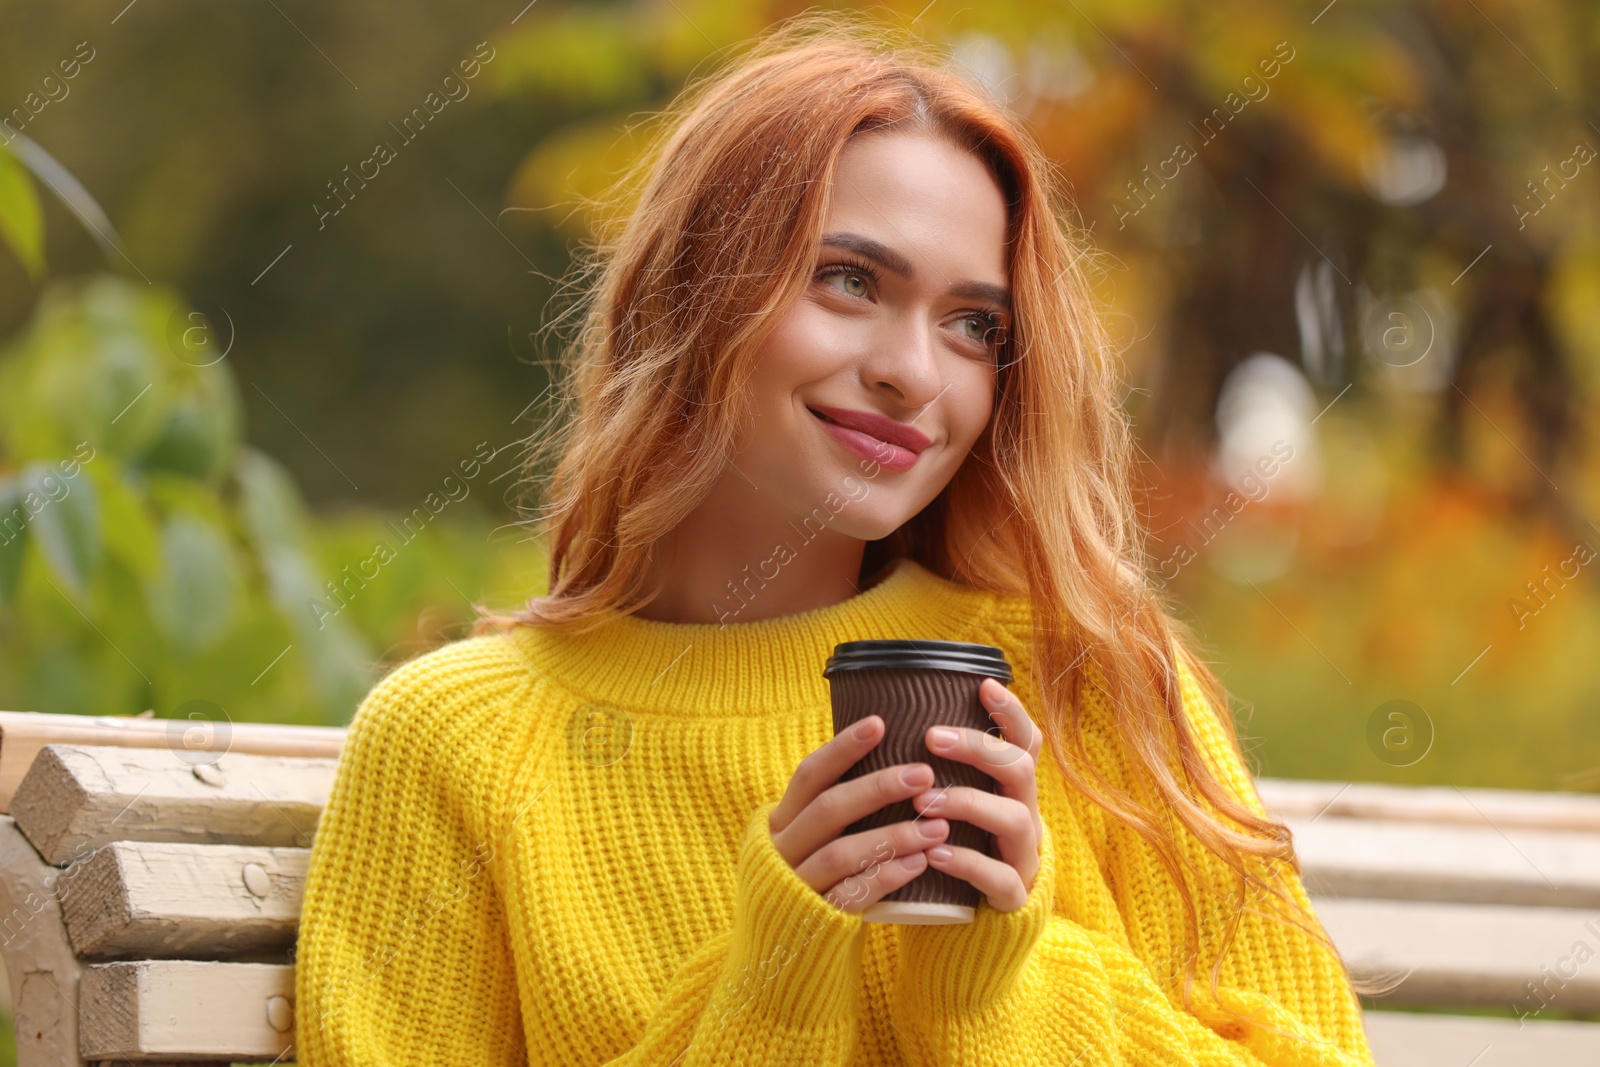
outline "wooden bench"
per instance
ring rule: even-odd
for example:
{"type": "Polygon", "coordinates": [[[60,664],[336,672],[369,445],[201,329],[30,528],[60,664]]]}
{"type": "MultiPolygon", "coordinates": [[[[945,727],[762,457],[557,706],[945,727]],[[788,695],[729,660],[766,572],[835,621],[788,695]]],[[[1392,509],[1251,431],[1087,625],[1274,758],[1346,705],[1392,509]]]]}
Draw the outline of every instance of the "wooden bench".
{"type": "Polygon", "coordinates": [[[1365,1018],[1370,1045],[1378,1065],[1494,1067],[1600,1064],[1600,795],[1261,779],[1257,784],[1264,804],[1292,829],[1305,883],[1321,921],[1355,973],[1398,982],[1384,997],[1369,998],[1365,1018]],[[1448,1014],[1463,1009],[1495,1010],[1501,1017],[1448,1014]],[[1557,1020],[1565,1015],[1588,1016],[1585,1021],[1557,1020]],[[1443,1014],[1396,1010],[1424,1007],[1443,1014]]]}
{"type": "Polygon", "coordinates": [[[330,789],[344,729],[231,723],[225,755],[190,748],[173,730],[205,728],[166,720],[0,713],[0,945],[8,970],[19,1067],[64,1067],[103,1062],[283,1062],[293,1057],[293,951],[310,843],[330,789]]]}
{"type": "MultiPolygon", "coordinates": [[[[344,730],[238,723],[225,756],[206,762],[172,740],[170,721],[0,713],[0,947],[8,969],[20,1067],[74,1067],[97,1063],[278,1062],[293,1058],[293,946],[311,839],[332,781],[344,730]]],[[[1357,974],[1398,979],[1365,1013],[1371,1045],[1380,1067],[1492,1067],[1600,1063],[1600,1021],[1552,1021],[1554,1013],[1600,1015],[1600,959],[1579,963],[1580,943],[1600,958],[1600,796],[1293,781],[1263,778],[1258,783],[1263,801],[1294,830],[1304,876],[1321,919],[1357,974]],[[1474,1009],[1499,1010],[1500,1018],[1459,1014],[1474,1009]]]]}

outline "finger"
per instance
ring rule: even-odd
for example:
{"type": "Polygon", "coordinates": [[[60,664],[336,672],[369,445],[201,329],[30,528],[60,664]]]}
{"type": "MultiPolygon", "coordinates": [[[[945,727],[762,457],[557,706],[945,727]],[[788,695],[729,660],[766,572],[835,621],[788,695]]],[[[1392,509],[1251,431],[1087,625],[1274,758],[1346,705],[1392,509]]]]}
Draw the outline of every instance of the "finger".
{"type": "Polygon", "coordinates": [[[794,868],[801,879],[820,893],[852,877],[860,878],[870,872],[875,877],[884,865],[923,850],[946,839],[950,825],[945,819],[923,819],[899,821],[886,827],[833,839],[794,868]]]}
{"type": "Polygon", "coordinates": [[[1033,795],[1036,779],[1035,759],[1027,751],[994,734],[963,727],[938,726],[929,728],[925,735],[925,745],[932,754],[974,766],[995,778],[1001,785],[1005,794],[1035,806],[1029,798],[1033,795]]]}
{"type": "Polygon", "coordinates": [[[1015,911],[1025,905],[1031,886],[1031,877],[1026,885],[1020,874],[1010,865],[969,848],[947,845],[928,849],[927,853],[930,866],[968,882],[983,893],[990,906],[1002,912],[1015,911]]]}
{"type": "Polygon", "coordinates": [[[1031,718],[1021,700],[996,679],[986,679],[994,684],[985,687],[991,716],[1001,727],[1006,740],[1028,752],[1034,772],[1030,786],[1031,796],[1024,798],[1030,809],[1037,836],[1042,838],[1043,826],[1037,805],[1037,770],[1044,742],[1043,732],[1031,718]]]}
{"type": "Polygon", "coordinates": [[[1000,794],[1022,803],[1030,811],[1036,835],[1042,836],[1042,820],[1038,814],[1037,777],[1034,757],[1021,748],[991,734],[966,728],[936,727],[928,731],[926,742],[930,750],[937,755],[975,766],[997,779],[1000,794]],[[945,742],[943,731],[953,731],[958,740],[945,742]]]}
{"type": "Polygon", "coordinates": [[[961,820],[994,834],[1003,861],[1017,870],[1025,883],[1030,885],[1039,865],[1038,853],[1041,835],[1036,828],[1033,812],[1018,801],[968,786],[954,786],[943,789],[932,789],[913,797],[912,803],[924,817],[961,820]]]}
{"type": "Polygon", "coordinates": [[[829,787],[784,828],[773,835],[774,843],[792,866],[836,838],[852,824],[880,810],[890,804],[905,800],[932,785],[935,779],[931,766],[921,763],[896,765],[829,787]]]}
{"type": "Polygon", "coordinates": [[[926,870],[928,863],[925,852],[913,852],[878,865],[876,869],[850,876],[829,889],[824,895],[831,904],[849,913],[858,914],[891,892],[909,882],[926,870]]]}
{"type": "Polygon", "coordinates": [[[980,687],[980,692],[991,715],[1001,727],[1006,740],[1028,752],[1037,765],[1043,744],[1043,733],[1028,714],[1021,700],[997,679],[989,678],[980,687]]]}
{"type": "Polygon", "coordinates": [[[831,739],[802,759],[790,781],[784,795],[769,817],[769,826],[774,834],[784,829],[823,792],[837,783],[839,778],[882,739],[884,730],[882,717],[874,714],[866,717],[831,739]]]}

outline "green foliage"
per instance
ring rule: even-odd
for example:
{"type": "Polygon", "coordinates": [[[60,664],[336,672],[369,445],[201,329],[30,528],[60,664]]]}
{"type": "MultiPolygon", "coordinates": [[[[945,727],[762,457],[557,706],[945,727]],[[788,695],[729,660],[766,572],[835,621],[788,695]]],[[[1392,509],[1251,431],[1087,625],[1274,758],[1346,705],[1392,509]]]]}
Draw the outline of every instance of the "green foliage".
{"type": "Polygon", "coordinates": [[[0,354],[0,690],[7,708],[121,715],[152,707],[163,717],[190,699],[208,699],[235,721],[346,722],[372,681],[378,647],[395,660],[460,634],[484,589],[533,591],[543,559],[532,545],[490,538],[494,522],[476,499],[464,501],[401,544],[379,510],[348,512],[335,519],[315,519],[285,466],[240,439],[237,388],[226,360],[192,362],[194,346],[174,339],[173,323],[189,323],[192,313],[173,293],[108,276],[54,282],[42,295],[36,320],[0,354]],[[329,579],[368,557],[375,542],[399,544],[377,577],[337,594],[329,579]]]}
{"type": "MultiPolygon", "coordinates": [[[[32,463],[16,479],[16,492],[23,502],[25,511],[33,516],[32,535],[48,567],[79,600],[86,598],[90,583],[98,570],[101,556],[101,533],[100,512],[91,483],[86,479],[80,484],[73,485],[44,463],[32,463]]],[[[24,529],[19,536],[25,538],[28,531],[24,529]]]]}
{"type": "Polygon", "coordinates": [[[319,584],[302,501],[282,467],[240,440],[239,399],[231,370],[221,360],[195,364],[190,347],[170,343],[170,324],[187,322],[191,313],[172,292],[105,276],[54,282],[42,295],[35,322],[0,355],[0,626],[9,631],[0,662],[6,692],[34,694],[41,710],[124,713],[205,696],[229,710],[223,693],[249,690],[280,649],[301,646],[258,696],[281,699],[293,719],[343,720],[367,684],[368,645],[341,620],[312,632],[304,605],[319,584]],[[215,682],[224,663],[227,683],[215,682]]]}
{"type": "MultiPolygon", "coordinates": [[[[193,698],[207,699],[238,720],[346,722],[371,682],[373,635],[391,649],[406,647],[412,619],[427,618],[440,627],[428,645],[443,639],[473,617],[467,587],[477,590],[494,566],[512,561],[535,574],[537,553],[518,545],[490,546],[488,523],[477,507],[456,510],[402,546],[396,565],[360,589],[359,603],[347,616],[326,577],[361,556],[347,546],[381,540],[382,515],[349,515],[323,533],[285,467],[242,441],[242,404],[215,324],[167,288],[142,286],[108,274],[53,282],[40,296],[30,324],[0,354],[0,637],[0,689],[10,706],[57,712],[130,713],[151,706],[164,715],[193,698]]],[[[10,153],[0,152],[0,236],[36,274],[42,267],[42,224],[34,191],[10,153]]]]}
{"type": "Polygon", "coordinates": [[[233,548],[219,526],[197,516],[177,511],[164,522],[161,539],[162,568],[160,580],[150,585],[147,595],[153,617],[171,646],[184,657],[213,647],[224,637],[230,622],[238,583],[233,548]]]}
{"type": "Polygon", "coordinates": [[[223,365],[193,366],[176,357],[166,342],[167,323],[183,312],[179,297],[164,288],[150,291],[109,275],[54,282],[41,296],[31,328],[8,349],[0,377],[0,443],[11,461],[57,458],[87,444],[141,468],[212,477],[226,467],[239,436],[238,395],[230,373],[223,365]]]}
{"type": "Polygon", "coordinates": [[[335,693],[347,684],[349,665],[366,655],[365,644],[347,624],[337,619],[325,625],[308,607],[323,592],[304,510],[298,491],[287,471],[265,454],[252,451],[238,467],[239,518],[257,554],[267,597],[288,623],[293,636],[302,651],[307,671],[318,689],[335,693]]]}
{"type": "Polygon", "coordinates": [[[0,244],[8,246],[21,259],[31,278],[38,279],[43,275],[45,268],[43,241],[43,217],[37,195],[24,169],[0,141],[0,244]]]}
{"type": "MultiPolygon", "coordinates": [[[[14,535],[5,525],[0,525],[0,611],[14,599],[21,571],[23,542],[20,535],[14,535]]],[[[22,497],[19,486],[10,480],[0,481],[0,523],[3,523],[4,517],[12,515],[21,505],[22,497]]]]}
{"type": "MultiPolygon", "coordinates": [[[[489,537],[508,517],[481,484],[340,603],[327,584],[371,559],[391,514],[405,514],[483,436],[498,445],[530,428],[512,421],[547,384],[533,340],[573,246],[591,235],[581,197],[599,192],[642,147],[656,109],[793,6],[716,0],[536,5],[518,13],[472,0],[464,6],[403,5],[378,33],[360,11],[330,5],[290,24],[271,8],[148,9],[27,132],[81,167],[128,237],[126,261],[69,228],[51,234],[50,263],[80,271],[91,254],[225,304],[248,329],[248,343],[211,367],[205,319],[164,289],[98,279],[44,288],[41,196],[17,155],[0,152],[0,332],[14,338],[0,361],[0,519],[72,486],[0,545],[0,706],[106,713],[212,698],[236,719],[344,721],[380,656],[389,663],[460,633],[475,598],[510,604],[543,584],[537,547],[489,537]],[[479,80],[322,230],[311,205],[483,36],[499,53],[479,80]],[[339,64],[260,62],[305,50],[302,28],[339,64]]],[[[1597,686],[1582,668],[1600,627],[1591,567],[1531,619],[1508,605],[1581,537],[1600,545],[1600,470],[1587,427],[1600,394],[1600,220],[1593,165],[1558,183],[1545,175],[1595,136],[1596,88],[1582,77],[1600,7],[1554,0],[1493,6],[1361,0],[1303,5],[1128,3],[933,5],[875,7],[985,71],[1071,187],[1072,206],[1109,268],[1102,282],[1128,362],[1129,410],[1154,465],[1151,524],[1163,557],[1221,494],[1210,469],[1219,385],[1254,350],[1296,359],[1314,388],[1325,484],[1305,501],[1254,505],[1174,581],[1241,704],[1269,774],[1592,789],[1597,686]],[[1370,343],[1370,320],[1430,291],[1454,324],[1421,370],[1446,365],[1425,390],[1405,385],[1370,343]],[[1397,696],[1412,699],[1436,721],[1436,747],[1410,768],[1379,761],[1363,732],[1372,709],[1397,696]],[[1282,555],[1287,570],[1261,578],[1264,557],[1282,555]]],[[[66,4],[39,9],[33,33],[0,36],[0,67],[22,84],[42,70],[41,42],[101,34],[99,15],[66,4]]]]}

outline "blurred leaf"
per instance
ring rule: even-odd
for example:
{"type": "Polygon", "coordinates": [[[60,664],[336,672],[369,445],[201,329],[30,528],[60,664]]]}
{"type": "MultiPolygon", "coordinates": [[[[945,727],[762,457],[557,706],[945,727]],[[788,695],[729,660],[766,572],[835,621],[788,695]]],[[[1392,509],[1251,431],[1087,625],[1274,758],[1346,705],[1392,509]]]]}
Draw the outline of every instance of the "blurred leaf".
{"type": "Polygon", "coordinates": [[[41,463],[34,463],[25,469],[20,480],[25,509],[33,514],[31,523],[35,542],[51,571],[78,597],[86,598],[101,555],[100,514],[92,481],[80,470],[73,478],[64,477],[57,468],[41,463]]]}
{"type": "Polygon", "coordinates": [[[177,512],[189,513],[219,527],[225,527],[229,522],[227,507],[211,486],[188,477],[164,470],[135,468],[155,512],[165,517],[177,512]]]}
{"type": "Polygon", "coordinates": [[[140,578],[152,578],[160,571],[160,539],[156,523],[147,505],[122,479],[116,470],[104,465],[115,463],[115,459],[107,457],[93,472],[99,493],[105,530],[106,553],[118,559],[140,578]]]}
{"type": "Polygon", "coordinates": [[[144,463],[209,481],[215,479],[227,469],[240,434],[240,405],[231,375],[220,365],[187,369],[168,408],[167,422],[160,435],[143,457],[144,463]]]}
{"type": "Polygon", "coordinates": [[[614,6],[579,6],[553,11],[536,11],[520,31],[494,43],[498,54],[486,70],[495,89],[533,96],[551,104],[591,106],[638,98],[648,92],[650,57],[639,27],[638,12],[614,6]]]}
{"type": "Polygon", "coordinates": [[[166,425],[176,377],[191,369],[166,350],[165,324],[180,306],[172,294],[108,276],[57,280],[45,289],[28,329],[0,357],[0,437],[13,460],[45,459],[73,451],[83,441],[121,456],[136,457],[153,446],[166,425]]]}
{"type": "Polygon", "coordinates": [[[278,546],[261,550],[261,559],[273,600],[288,621],[295,635],[295,645],[308,666],[315,688],[330,705],[352,707],[368,684],[363,664],[370,662],[370,652],[357,632],[345,620],[327,615],[317,607],[327,599],[311,559],[296,547],[278,546]]]}
{"type": "Polygon", "coordinates": [[[236,573],[231,543],[216,526],[188,512],[178,512],[164,524],[161,539],[162,572],[158,581],[151,587],[149,599],[152,616],[163,633],[176,648],[190,654],[212,647],[226,635],[235,597],[236,573]]]}
{"type": "Polygon", "coordinates": [[[240,493],[239,506],[246,531],[259,548],[286,546],[304,548],[310,545],[305,508],[291,475],[280,463],[259,450],[244,446],[234,467],[240,493]]]}
{"type": "Polygon", "coordinates": [[[21,506],[21,498],[15,478],[0,479],[0,611],[5,611],[14,598],[21,567],[27,527],[26,512],[21,506]]]}
{"type": "Polygon", "coordinates": [[[8,150],[23,164],[36,175],[81,222],[109,258],[116,251],[118,264],[127,260],[121,251],[119,238],[109,218],[94,198],[70,172],[34,141],[21,132],[12,132],[8,150]]]}
{"type": "Polygon", "coordinates": [[[618,131],[627,117],[618,113],[553,132],[527,153],[512,176],[506,199],[516,203],[579,209],[554,213],[557,229],[574,235],[587,232],[595,221],[588,216],[589,201],[601,195],[642,149],[643,138],[637,130],[618,131]]]}
{"type": "Polygon", "coordinates": [[[240,492],[239,508],[245,529],[259,557],[271,599],[289,623],[295,635],[295,644],[308,667],[317,690],[331,706],[353,705],[369,682],[364,667],[372,655],[357,631],[344,620],[317,610],[327,595],[314,564],[304,505],[290,475],[276,460],[246,446],[235,468],[240,492]]]}
{"type": "Polygon", "coordinates": [[[33,279],[37,280],[43,276],[45,268],[43,240],[43,216],[37,195],[21,164],[0,143],[0,236],[16,253],[33,279]]]}

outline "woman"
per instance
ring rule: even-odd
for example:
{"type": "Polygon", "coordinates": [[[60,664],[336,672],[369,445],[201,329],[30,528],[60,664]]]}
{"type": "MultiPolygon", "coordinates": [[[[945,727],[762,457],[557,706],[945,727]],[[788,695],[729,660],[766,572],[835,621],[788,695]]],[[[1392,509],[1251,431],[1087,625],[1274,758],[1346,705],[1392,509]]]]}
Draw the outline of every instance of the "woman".
{"type": "Polygon", "coordinates": [[[809,15],[773,32],[727,71],[683,94],[602,239],[592,305],[573,351],[573,408],[528,461],[559,448],[541,527],[550,548],[549,594],[393,671],[355,715],[313,853],[299,932],[297,1053],[300,1064],[1108,1064],[1371,1065],[1350,977],[1309,910],[1283,826],[1267,817],[1241,759],[1222,689],[1151,589],[1128,483],[1132,454],[1111,355],[1046,162],[1018,124],[971,83],[904,39],[891,51],[845,20],[809,15]],[[823,660],[841,640],[908,637],[984,642],[1003,648],[1017,681],[981,690],[1001,737],[967,731],[929,750],[985,768],[998,790],[936,789],[927,763],[838,782],[882,737],[882,718],[834,738],[823,660]],[[968,925],[901,926],[863,921],[863,909],[932,865],[973,884],[986,900],[968,925]],[[909,797],[923,817],[868,833],[842,834],[855,819],[909,797]],[[997,856],[942,845],[952,818],[993,831],[997,856]]]}

